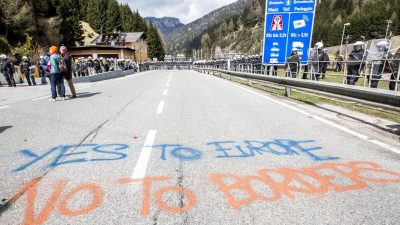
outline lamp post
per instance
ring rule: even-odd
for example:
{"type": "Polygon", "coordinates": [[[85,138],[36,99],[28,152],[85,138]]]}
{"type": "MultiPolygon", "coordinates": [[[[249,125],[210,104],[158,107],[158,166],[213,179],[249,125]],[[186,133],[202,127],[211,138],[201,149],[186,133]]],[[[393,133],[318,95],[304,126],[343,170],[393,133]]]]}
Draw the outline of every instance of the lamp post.
{"type": "Polygon", "coordinates": [[[364,36],[360,36],[362,40],[362,42],[364,42],[366,37],[364,36]]]}
{"type": "Polygon", "coordinates": [[[388,37],[391,24],[393,23],[392,20],[386,20],[387,24],[386,32],[385,37],[386,40],[390,39],[388,38],[390,37],[388,37]]]}
{"type": "Polygon", "coordinates": [[[341,42],[340,51],[339,55],[342,55],[342,48],[344,39],[345,31],[346,27],[351,25],[349,24],[351,23],[345,23],[343,27],[342,39],[341,42]]]}

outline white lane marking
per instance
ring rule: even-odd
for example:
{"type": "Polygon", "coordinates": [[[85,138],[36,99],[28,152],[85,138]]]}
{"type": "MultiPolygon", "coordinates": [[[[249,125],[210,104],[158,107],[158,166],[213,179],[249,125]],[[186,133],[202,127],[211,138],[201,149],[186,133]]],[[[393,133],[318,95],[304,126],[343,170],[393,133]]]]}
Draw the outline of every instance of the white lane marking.
{"type": "Polygon", "coordinates": [[[92,87],[91,85],[89,86],[82,87],[80,88],[76,88],[76,90],[81,90],[86,89],[92,87]]]}
{"type": "Polygon", "coordinates": [[[168,83],[167,82],[166,87],[169,87],[170,85],[170,83],[168,83]]]}
{"type": "Polygon", "coordinates": [[[165,105],[165,101],[160,101],[160,102],[157,109],[157,114],[161,114],[163,111],[165,105]]]}
{"type": "Polygon", "coordinates": [[[228,82],[228,83],[241,89],[254,94],[258,96],[273,102],[280,105],[284,106],[300,113],[313,118],[338,129],[369,142],[374,144],[387,150],[389,150],[398,154],[400,154],[400,150],[393,147],[377,140],[374,140],[365,135],[362,134],[347,128],[343,126],[339,125],[334,122],[328,120],[316,115],[311,114],[303,110],[282,102],[266,96],[261,94],[257,92],[246,88],[239,85],[228,82]]]}
{"type": "Polygon", "coordinates": [[[9,107],[11,106],[7,105],[5,106],[1,106],[0,109],[10,108],[9,107]]]}
{"type": "Polygon", "coordinates": [[[142,179],[145,177],[148,163],[151,155],[152,147],[154,143],[156,137],[157,131],[155,130],[150,130],[147,135],[145,142],[141,151],[135,167],[133,173],[131,177],[133,179],[142,179]]]}
{"type": "MultiPolygon", "coordinates": [[[[33,101],[37,101],[43,99],[52,97],[49,95],[45,96],[39,97],[37,98],[31,100],[33,101]]],[[[91,84],[90,86],[86,86],[78,88],[75,89],[77,90],[81,90],[86,89],[92,87],[91,84]]]]}
{"type": "Polygon", "coordinates": [[[45,98],[50,98],[50,95],[41,97],[37,98],[31,100],[33,101],[37,101],[45,98]]]}
{"type": "Polygon", "coordinates": [[[163,93],[164,96],[167,95],[168,91],[168,89],[165,89],[163,93]]]}

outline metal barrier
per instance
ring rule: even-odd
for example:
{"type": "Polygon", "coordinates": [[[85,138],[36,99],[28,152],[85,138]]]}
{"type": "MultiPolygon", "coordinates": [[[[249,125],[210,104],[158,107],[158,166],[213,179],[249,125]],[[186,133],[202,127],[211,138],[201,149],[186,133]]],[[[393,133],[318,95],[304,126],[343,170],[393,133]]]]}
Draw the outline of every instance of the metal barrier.
{"type": "Polygon", "coordinates": [[[296,87],[319,91],[350,97],[367,101],[398,107],[400,106],[400,93],[392,91],[372,89],[367,87],[352,86],[343,84],[324,82],[316,82],[311,80],[295,79],[287,77],[268,76],[264,75],[224,70],[208,68],[201,68],[197,67],[196,70],[200,72],[217,72],[235,76],[244,78],[251,79],[268,82],[286,87],[296,87]]]}

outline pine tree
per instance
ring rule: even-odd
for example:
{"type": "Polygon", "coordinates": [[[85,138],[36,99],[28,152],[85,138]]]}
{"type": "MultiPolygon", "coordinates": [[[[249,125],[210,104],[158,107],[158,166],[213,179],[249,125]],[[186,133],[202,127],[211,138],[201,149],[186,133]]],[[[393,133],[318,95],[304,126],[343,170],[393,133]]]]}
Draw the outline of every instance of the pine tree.
{"type": "Polygon", "coordinates": [[[69,46],[75,46],[77,42],[78,44],[82,44],[83,40],[83,29],[80,23],[79,0],[61,0],[57,10],[57,12],[60,18],[60,24],[59,28],[60,32],[63,36],[62,43],[69,46]]]}
{"type": "Polygon", "coordinates": [[[165,50],[162,41],[161,37],[157,29],[150,23],[148,29],[148,40],[147,38],[148,44],[148,48],[149,58],[154,59],[152,58],[156,58],[159,60],[163,60],[165,56],[165,50]]]}
{"type": "Polygon", "coordinates": [[[121,30],[124,32],[130,32],[134,31],[134,16],[132,11],[128,5],[127,4],[123,4],[121,5],[120,6],[121,25],[121,30]]]}
{"type": "Polygon", "coordinates": [[[133,30],[135,32],[146,32],[148,28],[147,27],[145,20],[143,19],[138,11],[137,11],[133,13],[133,25],[134,23],[133,30]]]}
{"type": "Polygon", "coordinates": [[[105,26],[107,19],[106,15],[107,13],[107,4],[108,0],[88,0],[87,17],[87,21],[96,32],[101,33],[105,32],[105,26]]]}
{"type": "Polygon", "coordinates": [[[118,3],[116,0],[108,0],[107,6],[106,21],[105,28],[106,32],[112,32],[115,30],[121,30],[121,16],[118,3]]]}

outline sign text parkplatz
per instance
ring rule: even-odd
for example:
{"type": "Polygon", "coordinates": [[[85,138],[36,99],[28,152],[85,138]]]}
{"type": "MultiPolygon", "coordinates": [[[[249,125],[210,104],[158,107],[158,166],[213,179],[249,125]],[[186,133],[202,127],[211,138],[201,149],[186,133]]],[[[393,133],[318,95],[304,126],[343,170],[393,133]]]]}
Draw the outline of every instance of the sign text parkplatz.
{"type": "Polygon", "coordinates": [[[308,58],[308,52],[311,44],[314,20],[315,16],[316,0],[267,0],[266,7],[266,16],[264,30],[264,40],[263,63],[266,64],[285,64],[287,57],[289,57],[293,48],[297,48],[300,55],[302,64],[307,64],[308,58]]]}

